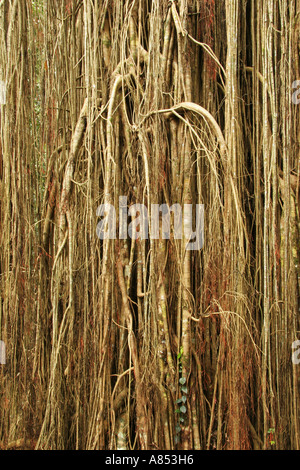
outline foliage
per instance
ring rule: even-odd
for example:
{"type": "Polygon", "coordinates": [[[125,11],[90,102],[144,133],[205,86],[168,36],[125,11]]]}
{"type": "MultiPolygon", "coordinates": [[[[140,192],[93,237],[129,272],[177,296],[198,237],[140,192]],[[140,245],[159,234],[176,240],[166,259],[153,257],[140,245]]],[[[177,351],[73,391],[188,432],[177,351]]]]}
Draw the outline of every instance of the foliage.
{"type": "Polygon", "coordinates": [[[299,0],[184,0],[172,1],[15,0],[0,2],[0,76],[7,84],[7,98],[0,115],[0,241],[0,336],[6,345],[7,364],[0,369],[0,448],[82,449],[299,449],[299,369],[291,361],[291,347],[299,332],[299,109],[291,100],[291,85],[299,75],[299,0]],[[126,196],[129,204],[205,204],[204,249],[192,252],[186,250],[187,239],[99,240],[96,233],[98,205],[105,202],[117,206],[119,196],[126,196]]]}

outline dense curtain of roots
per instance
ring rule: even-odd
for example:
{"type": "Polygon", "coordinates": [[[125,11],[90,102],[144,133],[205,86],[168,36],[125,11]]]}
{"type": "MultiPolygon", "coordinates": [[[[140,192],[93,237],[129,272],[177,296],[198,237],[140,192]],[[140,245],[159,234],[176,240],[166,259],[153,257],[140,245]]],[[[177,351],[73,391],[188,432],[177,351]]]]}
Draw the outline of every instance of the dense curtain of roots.
{"type": "Polygon", "coordinates": [[[292,83],[300,78],[299,57],[300,6],[298,0],[111,0],[5,0],[0,3],[0,79],[7,84],[6,105],[1,105],[0,164],[1,217],[0,288],[0,339],[6,343],[6,365],[0,365],[0,442],[1,448],[78,449],[300,449],[299,367],[291,362],[292,344],[299,336],[299,111],[292,99],[292,83]],[[119,196],[127,197],[127,208],[137,203],[146,205],[150,216],[152,204],[205,204],[204,244],[201,250],[187,251],[187,237],[164,239],[119,239],[119,196]],[[97,235],[97,209],[103,202],[116,207],[116,238],[100,240],[97,235]]]}

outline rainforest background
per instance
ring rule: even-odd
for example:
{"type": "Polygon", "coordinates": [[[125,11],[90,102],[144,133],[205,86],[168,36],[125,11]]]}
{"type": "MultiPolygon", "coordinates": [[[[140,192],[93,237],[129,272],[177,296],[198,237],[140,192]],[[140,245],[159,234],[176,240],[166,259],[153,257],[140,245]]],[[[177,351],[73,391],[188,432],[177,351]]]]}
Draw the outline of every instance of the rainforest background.
{"type": "Polygon", "coordinates": [[[6,363],[0,366],[0,445],[2,449],[300,449],[299,355],[293,349],[300,338],[299,317],[299,161],[299,66],[300,0],[1,0],[0,5],[0,78],[7,92],[0,113],[0,338],[6,349],[6,363]],[[131,204],[205,204],[204,244],[202,250],[186,251],[187,239],[99,239],[96,234],[98,205],[105,203],[118,207],[119,196],[126,196],[131,204]]]}

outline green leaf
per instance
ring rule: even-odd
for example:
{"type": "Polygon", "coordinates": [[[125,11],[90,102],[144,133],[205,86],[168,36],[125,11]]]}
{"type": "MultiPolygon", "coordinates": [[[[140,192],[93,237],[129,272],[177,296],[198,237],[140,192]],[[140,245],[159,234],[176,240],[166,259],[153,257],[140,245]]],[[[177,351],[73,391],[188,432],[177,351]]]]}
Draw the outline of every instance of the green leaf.
{"type": "Polygon", "coordinates": [[[180,359],[182,358],[183,352],[183,348],[184,347],[180,346],[179,353],[177,355],[177,359],[181,360],[180,359]]]}
{"type": "MultiPolygon", "coordinates": [[[[182,386],[181,389],[182,392],[184,393],[188,393],[188,390],[186,386],[182,386]]],[[[185,398],[186,400],[186,397],[182,397],[185,398]]]]}
{"type": "Polygon", "coordinates": [[[187,410],[187,409],[183,404],[180,408],[180,412],[185,414],[187,410]]]}
{"type": "Polygon", "coordinates": [[[180,402],[186,403],[187,399],[187,397],[186,396],[182,396],[180,400],[182,401],[180,402]]]}
{"type": "Polygon", "coordinates": [[[183,385],[186,383],[186,378],[185,377],[181,377],[179,380],[179,382],[182,386],[183,385]]]}
{"type": "Polygon", "coordinates": [[[182,398],[178,398],[176,401],[177,404],[181,403],[183,401],[182,398]]]}
{"type": "Polygon", "coordinates": [[[175,428],[176,433],[180,433],[181,431],[181,426],[177,424],[175,428]]]}
{"type": "Polygon", "coordinates": [[[179,353],[177,355],[177,359],[180,360],[183,354],[183,348],[181,345],[179,353]]]}
{"type": "Polygon", "coordinates": [[[180,413],[181,412],[180,409],[176,409],[175,412],[176,413],[180,413]]]}
{"type": "Polygon", "coordinates": [[[181,418],[180,416],[179,421],[183,423],[185,420],[182,416],[181,418]]]}

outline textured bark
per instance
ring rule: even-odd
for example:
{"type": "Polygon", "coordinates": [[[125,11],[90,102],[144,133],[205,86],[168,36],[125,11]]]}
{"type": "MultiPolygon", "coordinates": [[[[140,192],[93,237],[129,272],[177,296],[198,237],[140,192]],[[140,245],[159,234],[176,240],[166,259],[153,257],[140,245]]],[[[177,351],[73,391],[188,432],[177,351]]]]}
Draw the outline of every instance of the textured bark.
{"type": "MultiPolygon", "coordinates": [[[[77,449],[300,449],[299,365],[292,363],[292,345],[299,337],[299,280],[300,276],[299,221],[299,105],[295,104],[293,82],[300,79],[299,44],[299,0],[150,0],[84,0],[76,2],[68,0],[0,1],[0,80],[6,83],[6,103],[0,105],[0,340],[5,342],[7,363],[0,366],[0,449],[77,449]],[[170,239],[164,237],[160,224],[159,239],[119,237],[120,220],[133,204],[143,204],[148,208],[150,238],[152,231],[152,204],[205,205],[204,248],[187,251],[188,235],[176,239],[174,212],[170,216],[170,239]],[[116,208],[116,239],[97,238],[98,208],[103,202],[116,208]],[[119,207],[119,196],[126,197],[127,208],[119,207]]],[[[127,216],[127,225],[136,223],[135,216],[127,216]]]]}

